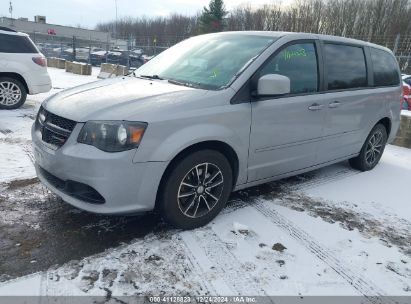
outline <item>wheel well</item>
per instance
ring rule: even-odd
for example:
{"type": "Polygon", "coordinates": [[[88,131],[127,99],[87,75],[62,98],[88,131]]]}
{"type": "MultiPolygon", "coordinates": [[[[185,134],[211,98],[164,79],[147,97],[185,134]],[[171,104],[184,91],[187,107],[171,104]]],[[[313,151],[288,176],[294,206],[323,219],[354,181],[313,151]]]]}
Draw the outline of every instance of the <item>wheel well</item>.
{"type": "Polygon", "coordinates": [[[391,120],[388,118],[386,117],[382,119],[376,124],[383,124],[386,129],[387,133],[388,138],[389,137],[391,130],[391,120]]]}
{"type": "Polygon", "coordinates": [[[29,91],[28,86],[25,80],[20,74],[8,72],[1,72],[0,75],[0,77],[7,77],[15,79],[21,82],[24,86],[26,90],[27,94],[29,94],[29,91]]]}
{"type": "Polygon", "coordinates": [[[157,195],[156,204],[157,204],[159,198],[159,194],[162,190],[165,181],[167,177],[175,165],[182,159],[191,153],[196,152],[202,150],[214,150],[219,152],[223,154],[227,159],[232,169],[233,173],[233,186],[235,186],[238,177],[239,163],[238,157],[236,153],[233,148],[229,145],[223,142],[219,141],[207,141],[198,143],[192,145],[179,152],[170,162],[161,179],[160,184],[157,191],[157,195]]]}

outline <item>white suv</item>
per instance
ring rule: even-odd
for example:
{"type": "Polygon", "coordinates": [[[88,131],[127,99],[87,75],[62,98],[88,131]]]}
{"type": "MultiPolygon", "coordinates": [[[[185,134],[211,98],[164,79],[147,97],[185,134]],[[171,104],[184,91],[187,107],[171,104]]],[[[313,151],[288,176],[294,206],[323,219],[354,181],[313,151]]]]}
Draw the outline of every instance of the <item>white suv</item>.
{"type": "Polygon", "coordinates": [[[36,94],[50,91],[51,87],[51,80],[48,74],[47,69],[46,59],[39,51],[27,34],[17,32],[8,28],[0,27],[0,109],[15,109],[23,105],[28,94],[36,94]]]}

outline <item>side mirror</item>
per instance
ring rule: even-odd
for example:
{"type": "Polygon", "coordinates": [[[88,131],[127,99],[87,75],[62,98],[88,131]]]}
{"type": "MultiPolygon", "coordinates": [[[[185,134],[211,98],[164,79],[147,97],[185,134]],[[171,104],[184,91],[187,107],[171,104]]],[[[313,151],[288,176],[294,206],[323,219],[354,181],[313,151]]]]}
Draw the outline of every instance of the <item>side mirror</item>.
{"type": "Polygon", "coordinates": [[[257,93],[258,96],[263,96],[282,95],[290,93],[290,79],[286,76],[275,74],[268,74],[259,78],[258,82],[257,93]]]}

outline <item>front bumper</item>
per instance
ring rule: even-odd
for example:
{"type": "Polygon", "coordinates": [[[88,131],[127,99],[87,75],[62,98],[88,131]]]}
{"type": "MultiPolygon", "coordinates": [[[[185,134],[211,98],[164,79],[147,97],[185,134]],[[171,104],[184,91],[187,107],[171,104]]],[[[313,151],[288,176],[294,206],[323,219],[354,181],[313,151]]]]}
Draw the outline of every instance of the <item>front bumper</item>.
{"type": "Polygon", "coordinates": [[[95,213],[106,214],[121,214],[142,212],[152,210],[155,205],[157,190],[162,176],[168,164],[167,162],[155,162],[133,163],[133,157],[137,151],[133,150],[117,153],[106,153],[92,146],[77,143],[77,136],[84,124],[77,124],[68,140],[61,148],[54,150],[44,145],[33,125],[32,132],[32,139],[36,170],[38,176],[42,183],[66,202],[80,209],[95,213]],[[95,204],[85,200],[79,199],[79,196],[63,190],[54,183],[50,182],[49,174],[64,182],[74,182],[89,186],[104,198],[103,203],[95,204]]]}

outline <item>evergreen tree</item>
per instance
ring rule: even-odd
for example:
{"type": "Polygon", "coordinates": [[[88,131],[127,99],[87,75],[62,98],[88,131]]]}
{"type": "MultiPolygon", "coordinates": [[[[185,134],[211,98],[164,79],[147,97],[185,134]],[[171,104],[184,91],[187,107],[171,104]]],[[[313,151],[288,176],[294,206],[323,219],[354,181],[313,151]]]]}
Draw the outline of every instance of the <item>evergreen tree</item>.
{"type": "Polygon", "coordinates": [[[208,8],[204,7],[203,11],[200,17],[200,28],[201,32],[205,33],[216,32],[222,31],[224,27],[224,17],[229,13],[225,10],[225,6],[223,0],[211,0],[208,8]]]}

